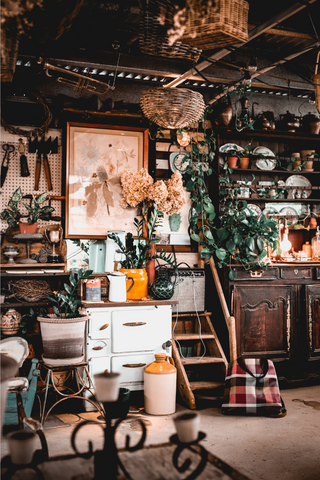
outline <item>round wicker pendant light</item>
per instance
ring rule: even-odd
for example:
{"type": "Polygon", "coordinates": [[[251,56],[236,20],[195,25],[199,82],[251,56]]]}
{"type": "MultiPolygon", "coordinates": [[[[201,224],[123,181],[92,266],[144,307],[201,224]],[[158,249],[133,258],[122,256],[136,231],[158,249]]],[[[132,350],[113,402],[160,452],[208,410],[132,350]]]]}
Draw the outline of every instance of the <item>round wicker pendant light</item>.
{"type": "Polygon", "coordinates": [[[140,103],[141,108],[145,116],[151,121],[164,128],[174,129],[186,127],[200,119],[204,112],[205,108],[205,103],[201,94],[188,89],[168,88],[159,87],[150,89],[144,92],[141,98],[140,103]]]}

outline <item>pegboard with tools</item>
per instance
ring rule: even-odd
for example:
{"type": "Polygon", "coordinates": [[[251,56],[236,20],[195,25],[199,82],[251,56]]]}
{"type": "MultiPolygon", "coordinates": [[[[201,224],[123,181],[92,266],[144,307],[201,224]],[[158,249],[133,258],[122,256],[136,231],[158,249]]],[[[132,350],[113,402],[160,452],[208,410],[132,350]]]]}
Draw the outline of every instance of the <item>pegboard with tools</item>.
{"type": "MultiPolygon", "coordinates": [[[[20,137],[7,132],[1,126],[1,140],[0,144],[1,166],[8,166],[7,170],[2,168],[2,172],[6,172],[5,180],[1,188],[1,211],[6,207],[12,195],[19,186],[24,196],[33,194],[38,195],[45,192],[53,196],[62,196],[62,177],[64,174],[62,167],[62,157],[61,134],[61,130],[49,130],[45,138],[40,146],[40,151],[37,150],[37,141],[41,142],[40,138],[36,139],[32,138],[30,144],[32,152],[29,151],[29,140],[25,137],[20,137]],[[49,191],[48,178],[48,171],[45,171],[44,155],[39,152],[53,145],[52,153],[49,149],[46,153],[49,165],[52,190],[49,191]],[[35,190],[36,174],[36,169],[41,168],[39,177],[38,188],[39,189],[35,190]],[[26,175],[29,170],[30,176],[21,176],[21,174],[26,175]],[[37,157],[38,159],[38,168],[37,165],[37,157]],[[39,160],[41,158],[41,166],[39,160]]],[[[62,217],[62,204],[61,200],[50,199],[44,205],[51,205],[55,210],[52,215],[62,217]]],[[[27,214],[27,211],[23,205],[23,202],[29,204],[30,199],[24,199],[20,204],[20,210],[22,214],[27,214]]],[[[53,221],[44,222],[46,221],[39,220],[39,227],[57,223],[53,221]]],[[[7,228],[7,223],[0,219],[0,228],[3,229],[7,228]]]]}

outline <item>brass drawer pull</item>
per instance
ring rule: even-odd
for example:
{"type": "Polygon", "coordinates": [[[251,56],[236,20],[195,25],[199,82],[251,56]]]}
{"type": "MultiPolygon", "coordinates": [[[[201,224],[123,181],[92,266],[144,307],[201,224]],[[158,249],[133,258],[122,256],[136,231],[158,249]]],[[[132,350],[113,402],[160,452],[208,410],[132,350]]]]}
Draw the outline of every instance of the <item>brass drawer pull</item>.
{"type": "Polygon", "coordinates": [[[108,324],[104,324],[104,325],[100,327],[100,330],[104,330],[110,325],[108,324]]]}
{"type": "Polygon", "coordinates": [[[102,350],[104,347],[102,346],[99,346],[91,348],[96,351],[102,350]]]}
{"type": "Polygon", "coordinates": [[[122,324],[125,326],[134,326],[132,327],[146,325],[146,322],[130,322],[122,324]]]}
{"type": "Polygon", "coordinates": [[[138,364],[126,364],[122,365],[122,367],[129,368],[137,368],[142,367],[146,365],[146,363],[140,363],[138,364]]]}

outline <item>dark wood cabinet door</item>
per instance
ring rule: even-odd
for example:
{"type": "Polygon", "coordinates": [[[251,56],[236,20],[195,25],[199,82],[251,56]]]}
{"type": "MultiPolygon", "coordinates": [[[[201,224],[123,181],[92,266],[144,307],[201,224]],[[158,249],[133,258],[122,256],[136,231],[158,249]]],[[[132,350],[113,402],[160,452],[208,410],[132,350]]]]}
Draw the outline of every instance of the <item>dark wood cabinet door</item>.
{"type": "Polygon", "coordinates": [[[320,285],[307,285],[306,288],[306,306],[307,310],[306,314],[307,324],[307,340],[309,352],[309,358],[312,359],[316,357],[320,358],[320,285]]]}
{"type": "Polygon", "coordinates": [[[290,351],[294,343],[294,326],[293,322],[296,297],[295,290],[298,286],[286,285],[271,285],[257,286],[252,284],[238,285],[234,285],[234,313],[236,322],[237,342],[238,355],[247,356],[265,356],[271,358],[289,358],[290,351]]]}

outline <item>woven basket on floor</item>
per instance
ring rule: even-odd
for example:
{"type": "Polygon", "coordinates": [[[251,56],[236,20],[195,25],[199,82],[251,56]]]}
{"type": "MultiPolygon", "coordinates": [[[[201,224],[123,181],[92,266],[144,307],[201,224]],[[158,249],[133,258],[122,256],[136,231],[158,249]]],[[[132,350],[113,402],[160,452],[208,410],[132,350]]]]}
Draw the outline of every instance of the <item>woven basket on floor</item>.
{"type": "Polygon", "coordinates": [[[193,62],[197,62],[201,54],[201,50],[188,44],[178,41],[171,45],[169,43],[169,38],[167,33],[173,26],[174,5],[168,0],[145,0],[144,10],[141,12],[140,21],[139,44],[141,52],[152,55],[158,55],[173,58],[181,58],[189,60],[193,62]]]}
{"type": "Polygon", "coordinates": [[[186,0],[186,11],[185,30],[180,40],[193,46],[205,50],[219,48],[229,45],[248,41],[248,17],[249,5],[247,1],[243,0],[212,0],[210,7],[210,2],[205,2],[197,0],[186,0]]]}
{"type": "Polygon", "coordinates": [[[187,127],[192,123],[198,121],[204,113],[205,105],[203,98],[201,94],[188,89],[168,88],[159,87],[145,91],[142,96],[140,102],[141,108],[145,116],[151,121],[164,128],[174,129],[187,127]]]}

